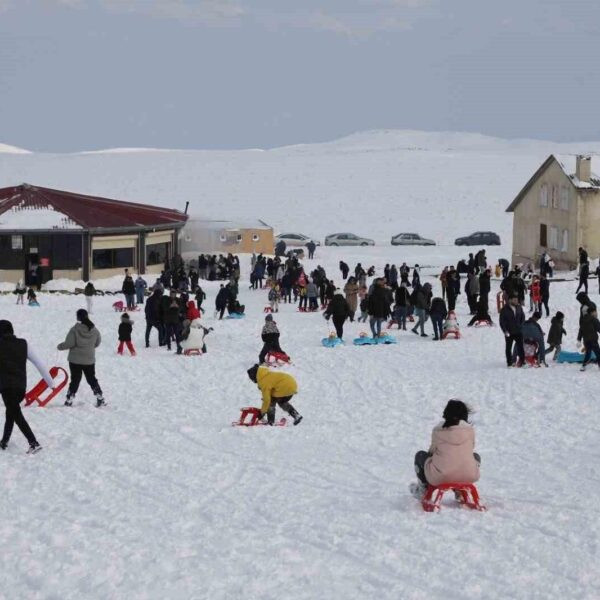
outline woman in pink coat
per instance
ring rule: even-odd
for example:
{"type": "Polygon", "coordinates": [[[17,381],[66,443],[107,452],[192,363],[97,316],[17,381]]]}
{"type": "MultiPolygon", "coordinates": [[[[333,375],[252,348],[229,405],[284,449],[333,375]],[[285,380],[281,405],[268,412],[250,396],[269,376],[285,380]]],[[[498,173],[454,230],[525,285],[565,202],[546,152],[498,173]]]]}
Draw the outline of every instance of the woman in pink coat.
{"type": "Polygon", "coordinates": [[[459,482],[464,483],[473,483],[479,479],[480,456],[474,452],[475,438],[474,428],[468,423],[469,411],[468,407],[461,400],[449,400],[443,414],[444,421],[433,429],[431,446],[428,452],[420,451],[415,455],[415,470],[420,483],[420,491],[424,492],[428,484],[435,486],[445,483],[459,482]]]}

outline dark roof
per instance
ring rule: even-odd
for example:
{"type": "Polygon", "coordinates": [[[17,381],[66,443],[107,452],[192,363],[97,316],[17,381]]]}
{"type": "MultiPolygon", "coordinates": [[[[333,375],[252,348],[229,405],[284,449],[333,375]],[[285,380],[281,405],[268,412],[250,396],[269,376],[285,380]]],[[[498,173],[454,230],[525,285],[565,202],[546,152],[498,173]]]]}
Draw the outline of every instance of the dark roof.
{"type": "Polygon", "coordinates": [[[574,187],[580,190],[595,190],[600,189],[600,178],[592,172],[589,183],[580,182],[574,174],[569,174],[566,163],[568,157],[562,157],[561,161],[554,155],[550,155],[536,171],[523,188],[507,208],[505,212],[513,212],[516,207],[521,201],[541,175],[545,172],[548,167],[554,162],[558,164],[574,187]]]}
{"type": "Polygon", "coordinates": [[[173,226],[183,225],[188,218],[186,214],[173,209],[85,195],[26,184],[0,189],[0,215],[14,207],[43,209],[49,206],[66,216],[84,229],[104,229],[173,226]]]}

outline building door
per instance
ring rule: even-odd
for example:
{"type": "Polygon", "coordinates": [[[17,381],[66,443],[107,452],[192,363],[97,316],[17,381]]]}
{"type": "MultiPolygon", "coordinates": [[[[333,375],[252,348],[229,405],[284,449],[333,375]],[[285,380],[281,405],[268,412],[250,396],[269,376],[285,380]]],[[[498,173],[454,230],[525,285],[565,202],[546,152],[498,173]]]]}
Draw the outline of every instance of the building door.
{"type": "Polygon", "coordinates": [[[544,248],[548,247],[547,246],[547,225],[545,224],[540,224],[540,246],[544,248]]]}
{"type": "Polygon", "coordinates": [[[41,285],[40,274],[40,267],[39,254],[36,252],[25,254],[25,270],[24,279],[25,285],[37,288],[41,285]]]}

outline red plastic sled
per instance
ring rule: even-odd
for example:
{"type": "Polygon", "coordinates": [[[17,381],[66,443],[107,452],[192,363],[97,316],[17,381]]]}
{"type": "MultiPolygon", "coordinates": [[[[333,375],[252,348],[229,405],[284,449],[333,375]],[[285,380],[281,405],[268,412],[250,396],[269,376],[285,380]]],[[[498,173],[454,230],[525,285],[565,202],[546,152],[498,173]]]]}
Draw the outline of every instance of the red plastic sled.
{"type": "Polygon", "coordinates": [[[268,352],[265,357],[265,361],[268,365],[273,366],[277,366],[285,364],[290,364],[291,360],[289,356],[282,352],[268,352]]]}
{"type": "Polygon", "coordinates": [[[263,310],[264,313],[272,313],[273,311],[272,307],[270,306],[265,306],[263,310]]]}
{"type": "Polygon", "coordinates": [[[387,325],[387,329],[391,329],[394,325],[397,325],[399,329],[399,325],[398,322],[394,319],[390,319],[387,325]]]}
{"type": "Polygon", "coordinates": [[[188,349],[183,352],[184,356],[197,356],[202,355],[202,351],[199,349],[196,348],[192,349],[188,349]]]}
{"type": "Polygon", "coordinates": [[[45,407],[55,396],[59,394],[66,385],[68,381],[68,374],[62,367],[54,367],[50,368],[49,373],[54,380],[58,374],[62,372],[62,380],[50,393],[45,395],[44,398],[40,398],[48,388],[47,384],[43,379],[28,392],[25,394],[25,406],[29,406],[37,401],[39,407],[45,407]]]}
{"type": "MultiPolygon", "coordinates": [[[[232,422],[232,426],[244,426],[248,427],[255,426],[268,426],[268,423],[261,422],[259,421],[260,413],[260,409],[253,407],[245,407],[241,409],[241,413],[239,421],[232,422]],[[251,416],[249,420],[247,420],[247,416],[251,416]]],[[[274,423],[274,426],[286,426],[286,418],[281,418],[278,422],[274,423]]]]}
{"type": "Polygon", "coordinates": [[[485,511],[486,507],[481,504],[478,492],[474,484],[468,483],[448,483],[437,486],[433,486],[429,485],[422,499],[422,503],[423,509],[427,512],[440,512],[442,499],[445,493],[450,490],[458,493],[460,505],[474,510],[485,511]]]}

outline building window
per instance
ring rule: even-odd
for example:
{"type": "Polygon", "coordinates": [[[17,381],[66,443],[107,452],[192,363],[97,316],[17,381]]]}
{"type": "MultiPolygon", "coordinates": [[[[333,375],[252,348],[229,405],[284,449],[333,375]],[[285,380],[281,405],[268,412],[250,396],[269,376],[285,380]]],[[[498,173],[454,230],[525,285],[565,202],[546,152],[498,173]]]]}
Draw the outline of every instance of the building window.
{"type": "Polygon", "coordinates": [[[550,236],[549,245],[551,249],[557,250],[559,247],[559,231],[557,227],[550,227],[550,236]]]}
{"type": "Polygon", "coordinates": [[[540,224],[540,246],[544,248],[548,247],[547,246],[547,226],[544,224],[540,224]]]}
{"type": "Polygon", "coordinates": [[[559,207],[559,186],[557,185],[553,185],[552,188],[552,207],[556,209],[560,208],[559,207]]]}
{"type": "Polygon", "coordinates": [[[242,236],[241,234],[237,234],[236,239],[236,241],[238,244],[242,242],[242,236]]]}
{"type": "Polygon", "coordinates": [[[253,242],[258,242],[260,240],[260,236],[257,234],[253,234],[252,239],[253,242]]]}
{"type": "Polygon", "coordinates": [[[561,186],[560,193],[560,209],[568,211],[569,209],[569,188],[566,186],[561,186]]]}
{"type": "Polygon", "coordinates": [[[134,266],[134,248],[116,248],[114,249],[93,250],[92,257],[92,261],[93,269],[123,268],[134,266]]]}
{"type": "Polygon", "coordinates": [[[548,187],[545,183],[541,185],[540,192],[540,204],[543,208],[548,206],[548,187]]]}
{"type": "Polygon", "coordinates": [[[225,233],[221,233],[223,234],[220,234],[220,238],[219,238],[222,243],[226,243],[227,241],[227,235],[225,233]]]}
{"type": "Polygon", "coordinates": [[[12,250],[22,250],[23,248],[23,236],[21,235],[12,235],[11,238],[11,246],[12,250]]]}
{"type": "Polygon", "coordinates": [[[561,251],[564,252],[568,252],[568,240],[569,236],[568,234],[568,230],[564,229],[562,233],[562,242],[561,251]]]}
{"type": "Polygon", "coordinates": [[[146,265],[151,266],[165,263],[169,255],[169,248],[170,244],[167,242],[163,243],[153,244],[148,244],[146,247],[146,265]]]}

